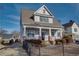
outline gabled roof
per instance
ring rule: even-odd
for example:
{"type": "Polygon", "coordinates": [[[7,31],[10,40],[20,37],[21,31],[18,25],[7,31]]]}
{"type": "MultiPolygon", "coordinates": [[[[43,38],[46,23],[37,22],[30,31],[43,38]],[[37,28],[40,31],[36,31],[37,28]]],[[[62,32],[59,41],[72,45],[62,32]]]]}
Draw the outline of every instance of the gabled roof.
{"type": "Polygon", "coordinates": [[[21,16],[22,24],[30,24],[34,23],[34,16],[33,18],[34,14],[35,11],[26,9],[22,9],[21,13],[22,11],[21,16]]]}
{"type": "MultiPolygon", "coordinates": [[[[22,20],[22,23],[23,25],[29,25],[29,26],[46,26],[47,27],[59,28],[59,27],[62,27],[62,25],[59,23],[59,21],[57,21],[57,19],[53,17],[52,17],[52,14],[44,4],[41,8],[45,8],[50,14],[52,19],[53,18],[53,23],[41,23],[41,22],[36,22],[34,21],[34,16],[36,12],[37,12],[40,8],[37,11],[34,11],[34,10],[22,9],[22,13],[21,13],[21,20],[22,20]]],[[[48,17],[50,17],[49,15],[47,15],[48,17]]],[[[40,16],[41,16],[41,15],[40,16]]],[[[46,15],[45,15],[46,16],[46,15]]]]}
{"type": "Polygon", "coordinates": [[[65,27],[63,28],[71,27],[75,22],[71,20],[67,23],[62,25],[65,27]]]}
{"type": "Polygon", "coordinates": [[[34,16],[33,18],[34,14],[35,11],[26,9],[22,9],[22,16],[21,14],[22,23],[23,25],[34,26],[41,26],[39,27],[44,26],[48,27],[59,28],[63,26],[58,22],[56,18],[53,19],[53,23],[49,24],[51,23],[43,23],[37,22],[39,23],[34,22],[34,16]]]}
{"type": "Polygon", "coordinates": [[[49,9],[44,5],[43,6],[38,9],[38,10],[34,12],[34,14],[39,10],[43,8],[45,8],[50,15],[53,16],[49,9]]]}

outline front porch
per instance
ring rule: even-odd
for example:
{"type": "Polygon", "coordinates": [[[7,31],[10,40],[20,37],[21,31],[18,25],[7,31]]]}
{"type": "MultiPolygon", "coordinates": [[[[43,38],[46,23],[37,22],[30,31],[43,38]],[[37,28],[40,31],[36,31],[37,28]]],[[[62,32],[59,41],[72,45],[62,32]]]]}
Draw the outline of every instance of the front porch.
{"type": "Polygon", "coordinates": [[[25,25],[24,30],[24,37],[25,35],[26,39],[30,39],[28,40],[33,39],[38,40],[38,39],[46,41],[51,40],[49,41],[53,41],[57,39],[61,39],[62,37],[62,30],[59,28],[53,28],[41,27],[32,27],[28,26],[27,28],[25,25]]]}

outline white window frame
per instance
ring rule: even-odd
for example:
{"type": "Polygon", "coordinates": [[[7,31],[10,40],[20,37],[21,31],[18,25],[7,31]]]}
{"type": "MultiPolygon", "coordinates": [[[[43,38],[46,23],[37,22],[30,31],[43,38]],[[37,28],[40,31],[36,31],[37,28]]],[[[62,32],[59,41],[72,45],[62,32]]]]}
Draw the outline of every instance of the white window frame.
{"type": "Polygon", "coordinates": [[[45,17],[45,16],[40,16],[40,22],[42,22],[42,23],[49,23],[49,20],[48,17],[45,17]],[[42,19],[42,17],[44,18],[42,19]],[[46,19],[45,19],[46,18],[46,19]],[[45,21],[46,20],[46,21],[45,21]]]}

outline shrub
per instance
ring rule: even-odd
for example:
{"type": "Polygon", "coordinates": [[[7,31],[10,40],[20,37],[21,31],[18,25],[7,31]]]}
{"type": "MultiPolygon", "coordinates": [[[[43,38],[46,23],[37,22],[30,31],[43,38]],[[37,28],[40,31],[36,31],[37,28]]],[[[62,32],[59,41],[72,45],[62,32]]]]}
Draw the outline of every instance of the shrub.
{"type": "Polygon", "coordinates": [[[17,40],[16,38],[15,42],[19,42],[18,38],[17,40]]]}
{"type": "Polygon", "coordinates": [[[2,44],[4,45],[4,40],[2,40],[1,43],[2,44]]]}
{"type": "Polygon", "coordinates": [[[41,45],[44,47],[50,45],[50,42],[48,41],[42,41],[41,45]]]}
{"type": "Polygon", "coordinates": [[[55,40],[57,45],[58,45],[62,44],[62,40],[58,39],[59,40],[55,40]]]}
{"type": "Polygon", "coordinates": [[[41,44],[41,40],[29,40],[30,43],[37,44],[41,44]]]}
{"type": "Polygon", "coordinates": [[[53,41],[49,41],[51,45],[52,44],[53,46],[53,41]]]}
{"type": "Polygon", "coordinates": [[[73,42],[72,35],[67,35],[63,37],[63,39],[64,43],[69,43],[73,42]]]}
{"type": "Polygon", "coordinates": [[[14,40],[12,38],[9,42],[9,44],[13,44],[14,42],[14,40]]]}
{"type": "Polygon", "coordinates": [[[23,40],[26,42],[30,43],[35,46],[37,46],[41,45],[42,41],[40,40],[35,40],[31,39],[33,40],[23,40]]]}

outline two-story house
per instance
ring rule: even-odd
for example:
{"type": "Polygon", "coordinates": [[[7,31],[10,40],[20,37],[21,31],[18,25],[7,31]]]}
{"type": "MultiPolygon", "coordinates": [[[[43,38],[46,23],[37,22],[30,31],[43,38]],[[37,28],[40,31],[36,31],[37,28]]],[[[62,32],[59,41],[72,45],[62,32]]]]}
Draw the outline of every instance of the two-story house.
{"type": "Polygon", "coordinates": [[[79,28],[78,23],[77,25],[74,21],[70,20],[69,22],[63,25],[64,27],[65,36],[66,35],[72,35],[72,38],[74,42],[77,40],[79,40],[79,28]]]}
{"type": "Polygon", "coordinates": [[[35,10],[22,9],[21,16],[21,18],[22,22],[21,20],[22,24],[21,28],[23,31],[23,36],[27,37],[25,38],[28,39],[37,39],[46,40],[46,41],[50,39],[50,40],[61,39],[62,37],[62,26],[57,20],[57,18],[56,20],[54,16],[45,5],[43,5],[43,6],[38,9],[39,10],[33,11],[35,10]]]}

